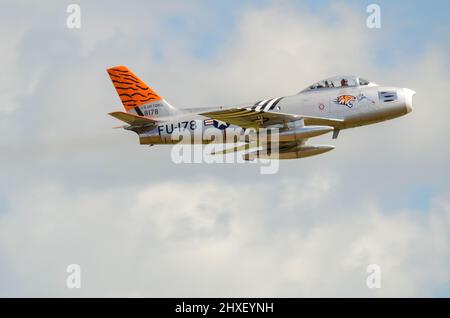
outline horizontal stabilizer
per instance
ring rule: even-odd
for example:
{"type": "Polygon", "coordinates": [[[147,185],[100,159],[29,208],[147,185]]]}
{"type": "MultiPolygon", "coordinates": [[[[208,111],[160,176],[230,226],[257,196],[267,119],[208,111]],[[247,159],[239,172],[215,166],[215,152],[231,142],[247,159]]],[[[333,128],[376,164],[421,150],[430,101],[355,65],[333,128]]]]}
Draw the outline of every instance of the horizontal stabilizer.
{"type": "Polygon", "coordinates": [[[113,112],[108,114],[130,125],[135,126],[144,126],[153,125],[157,122],[155,120],[145,117],[136,115],[129,113],[117,111],[118,112],[113,112]]]}

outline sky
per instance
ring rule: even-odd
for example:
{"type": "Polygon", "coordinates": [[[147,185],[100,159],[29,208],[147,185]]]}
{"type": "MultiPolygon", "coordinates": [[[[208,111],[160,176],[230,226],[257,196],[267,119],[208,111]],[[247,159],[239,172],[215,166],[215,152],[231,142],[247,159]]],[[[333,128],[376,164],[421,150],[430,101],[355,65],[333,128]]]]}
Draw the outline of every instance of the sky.
{"type": "Polygon", "coordinates": [[[165,3],[146,1],[2,1],[0,13],[0,57],[2,64],[0,87],[0,296],[7,297],[371,297],[450,297],[450,150],[447,146],[450,90],[450,5],[448,1],[173,1],[165,3]],[[413,112],[404,117],[379,124],[342,131],[337,141],[326,134],[309,142],[333,144],[337,149],[320,156],[280,162],[279,173],[261,176],[258,164],[176,164],[171,161],[170,147],[142,147],[133,133],[111,128],[121,124],[106,113],[123,109],[105,70],[114,65],[126,65],[167,101],[178,108],[229,105],[292,94],[321,79],[340,74],[355,74],[384,85],[415,89],[413,112]],[[81,29],[71,29],[66,26],[68,4],[79,3],[81,10],[81,29]],[[377,3],[381,10],[381,29],[367,29],[367,5],[377,3]],[[81,265],[81,289],[71,289],[66,286],[68,264],[81,265]],[[367,265],[378,264],[381,270],[381,288],[367,288],[367,265]]]}

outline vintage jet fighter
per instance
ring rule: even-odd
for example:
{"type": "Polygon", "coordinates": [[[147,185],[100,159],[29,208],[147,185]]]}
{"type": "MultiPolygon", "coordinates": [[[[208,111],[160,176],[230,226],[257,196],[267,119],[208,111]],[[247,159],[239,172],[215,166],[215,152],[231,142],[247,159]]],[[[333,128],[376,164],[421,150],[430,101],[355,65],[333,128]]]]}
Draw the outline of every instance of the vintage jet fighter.
{"type": "MultiPolygon", "coordinates": [[[[259,151],[246,151],[243,159],[250,160],[257,158],[271,158],[276,150],[276,159],[288,159],[301,158],[320,154],[335,149],[330,145],[310,145],[305,142],[310,138],[333,132],[333,139],[337,138],[339,130],[377,123],[405,115],[412,111],[412,98],[415,93],[412,89],[381,86],[356,76],[337,76],[320,81],[308,87],[297,94],[289,96],[270,98],[250,103],[228,107],[178,109],[171,105],[142,81],[125,66],[117,66],[107,70],[126,112],[116,111],[109,114],[126,123],[122,128],[136,132],[142,144],[152,145],[159,144],[174,144],[181,140],[172,137],[181,131],[190,132],[195,136],[195,131],[200,132],[200,138],[192,138],[189,143],[212,143],[212,138],[208,131],[223,137],[222,144],[230,141],[226,136],[233,130],[239,129],[244,132],[244,138],[238,138],[242,143],[253,144],[260,131],[266,128],[277,128],[278,132],[276,148],[270,149],[270,153],[259,151]],[[245,133],[250,130],[256,132],[252,135],[245,133]]],[[[230,151],[238,151],[240,147],[235,147],[230,151]]]]}

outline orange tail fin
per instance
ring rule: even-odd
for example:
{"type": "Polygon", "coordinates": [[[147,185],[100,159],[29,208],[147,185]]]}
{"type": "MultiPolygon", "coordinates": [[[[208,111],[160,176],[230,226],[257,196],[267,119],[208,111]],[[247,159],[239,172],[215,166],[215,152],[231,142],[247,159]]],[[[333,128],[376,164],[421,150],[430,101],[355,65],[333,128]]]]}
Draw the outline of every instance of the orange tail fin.
{"type": "Polygon", "coordinates": [[[149,87],[125,66],[117,66],[112,68],[106,69],[122,102],[124,107],[127,112],[140,106],[162,100],[162,97],[159,95],[149,87]]]}

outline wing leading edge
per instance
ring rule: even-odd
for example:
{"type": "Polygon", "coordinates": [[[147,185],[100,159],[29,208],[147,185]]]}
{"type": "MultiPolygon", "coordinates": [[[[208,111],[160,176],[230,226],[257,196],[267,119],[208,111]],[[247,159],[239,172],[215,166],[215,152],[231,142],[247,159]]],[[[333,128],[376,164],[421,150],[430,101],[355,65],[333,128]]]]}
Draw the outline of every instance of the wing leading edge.
{"type": "Polygon", "coordinates": [[[255,129],[267,127],[279,124],[285,124],[289,122],[297,121],[303,119],[305,125],[322,125],[331,126],[338,129],[342,124],[344,120],[324,117],[316,117],[275,112],[270,112],[262,110],[258,110],[251,108],[231,108],[227,109],[200,113],[200,115],[217,120],[222,121],[245,128],[255,128],[255,129]]]}

